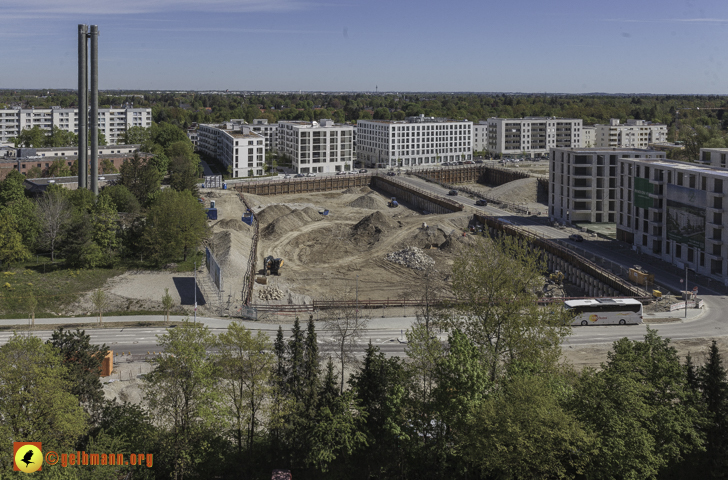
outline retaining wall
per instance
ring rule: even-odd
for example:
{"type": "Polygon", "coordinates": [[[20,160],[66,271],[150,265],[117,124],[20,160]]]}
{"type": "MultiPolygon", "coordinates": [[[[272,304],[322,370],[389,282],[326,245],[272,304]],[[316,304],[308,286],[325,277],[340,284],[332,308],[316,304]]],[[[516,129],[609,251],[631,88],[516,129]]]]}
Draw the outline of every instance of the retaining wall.
{"type": "Polygon", "coordinates": [[[375,176],[372,180],[373,187],[386,192],[392,196],[396,197],[399,202],[403,201],[413,206],[431,213],[445,214],[464,210],[462,204],[456,202],[439,196],[415,187],[390,177],[375,176]]]}
{"type": "Polygon", "coordinates": [[[546,238],[537,235],[523,228],[502,222],[496,217],[474,214],[474,220],[486,226],[491,235],[505,234],[526,240],[544,253],[547,264],[550,271],[560,270],[564,273],[565,279],[585,290],[590,297],[607,296],[626,296],[647,299],[652,298],[647,291],[601,268],[594,263],[546,238]]]}
{"type": "Polygon", "coordinates": [[[238,184],[233,187],[238,193],[246,193],[258,195],[273,195],[290,194],[312,192],[321,192],[337,190],[343,190],[353,187],[369,186],[371,184],[373,175],[369,174],[357,174],[357,175],[314,177],[308,177],[282,180],[248,181],[238,184]]]}

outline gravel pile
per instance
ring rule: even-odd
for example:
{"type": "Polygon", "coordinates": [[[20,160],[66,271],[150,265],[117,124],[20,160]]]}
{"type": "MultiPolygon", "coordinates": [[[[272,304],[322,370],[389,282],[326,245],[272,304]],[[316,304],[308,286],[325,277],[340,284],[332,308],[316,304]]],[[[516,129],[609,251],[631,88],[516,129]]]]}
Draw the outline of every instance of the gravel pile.
{"type": "Polygon", "coordinates": [[[424,270],[430,267],[434,266],[435,262],[432,258],[424,254],[422,250],[416,247],[411,246],[402,250],[388,254],[386,257],[389,261],[417,270],[424,270]]]}
{"type": "Polygon", "coordinates": [[[258,291],[258,297],[263,300],[279,300],[283,298],[284,292],[279,289],[275,287],[269,287],[258,291]]]}

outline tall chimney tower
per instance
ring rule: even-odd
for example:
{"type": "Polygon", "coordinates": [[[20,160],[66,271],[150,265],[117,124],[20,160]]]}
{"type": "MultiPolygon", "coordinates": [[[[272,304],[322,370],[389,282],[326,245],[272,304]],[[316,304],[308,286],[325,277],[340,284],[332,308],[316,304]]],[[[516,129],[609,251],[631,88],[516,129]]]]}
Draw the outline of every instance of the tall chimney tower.
{"type": "Polygon", "coordinates": [[[87,188],[87,121],[88,117],[87,96],[88,87],[87,84],[88,75],[87,68],[87,25],[79,25],[78,28],[78,148],[78,188],[87,188]]]}
{"type": "Polygon", "coordinates": [[[91,57],[90,86],[91,91],[90,104],[90,119],[89,132],[91,144],[91,183],[90,188],[93,192],[95,196],[98,195],[98,100],[98,28],[95,24],[90,27],[90,36],[91,57]]]}
{"type": "Polygon", "coordinates": [[[78,25],[78,71],[79,75],[78,94],[78,140],[79,144],[78,167],[78,188],[90,188],[96,196],[98,192],[98,28],[95,24],[91,26],[83,25],[78,25]],[[89,115],[88,80],[89,73],[88,64],[88,41],[89,37],[91,41],[91,77],[90,88],[91,92],[90,103],[91,110],[89,115]],[[88,147],[89,139],[91,144],[90,164],[90,174],[91,180],[89,186],[88,179],[88,147]]]}

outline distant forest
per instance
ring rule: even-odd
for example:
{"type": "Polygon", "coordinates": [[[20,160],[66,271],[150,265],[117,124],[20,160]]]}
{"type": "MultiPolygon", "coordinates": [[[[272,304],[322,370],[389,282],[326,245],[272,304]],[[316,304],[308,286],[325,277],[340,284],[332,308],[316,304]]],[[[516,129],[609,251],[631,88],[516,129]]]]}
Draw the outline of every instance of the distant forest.
{"type": "MultiPolygon", "coordinates": [[[[353,93],[349,94],[303,93],[279,94],[227,94],[128,91],[109,95],[100,92],[100,108],[134,103],[135,107],[152,107],[154,122],[169,122],[185,129],[194,123],[212,123],[244,118],[248,122],[261,117],[272,123],[282,120],[316,120],[328,118],[340,123],[352,123],[360,119],[403,119],[408,116],[421,115],[478,121],[493,117],[551,116],[583,119],[585,125],[608,122],[610,118],[645,120],[669,125],[669,141],[681,141],[685,143],[684,159],[696,159],[700,147],[728,147],[728,117],[724,114],[728,106],[728,97],[719,96],[659,95],[624,96],[606,95],[563,95],[453,94],[431,93],[383,94],[353,93]]],[[[77,97],[75,91],[41,90],[0,90],[0,107],[21,106],[26,107],[75,106],[77,97]]]]}

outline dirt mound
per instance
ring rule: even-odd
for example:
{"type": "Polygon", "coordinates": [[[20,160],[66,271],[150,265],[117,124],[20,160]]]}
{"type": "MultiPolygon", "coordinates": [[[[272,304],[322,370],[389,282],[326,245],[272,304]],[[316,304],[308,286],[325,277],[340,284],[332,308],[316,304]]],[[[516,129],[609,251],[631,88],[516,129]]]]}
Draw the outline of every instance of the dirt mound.
{"type": "Polygon", "coordinates": [[[232,219],[224,219],[226,220],[221,220],[214,225],[215,228],[219,229],[234,230],[240,232],[244,231],[250,227],[244,223],[240,220],[232,219]]]}
{"type": "Polygon", "coordinates": [[[429,225],[426,227],[420,227],[413,236],[406,241],[406,244],[416,246],[420,248],[428,248],[431,246],[439,247],[448,239],[448,235],[441,225],[435,226],[429,225]]]}
{"type": "Polygon", "coordinates": [[[261,228],[266,226],[275,220],[292,212],[294,210],[288,206],[279,204],[274,204],[266,207],[258,213],[256,214],[256,218],[261,228]]]}
{"type": "Polygon", "coordinates": [[[477,244],[477,238],[472,235],[463,236],[463,233],[455,233],[448,236],[444,243],[440,246],[440,250],[449,253],[455,254],[462,253],[464,249],[473,246],[477,244]]]}
{"type": "MultiPolygon", "coordinates": [[[[262,236],[267,239],[284,235],[299,228],[311,222],[322,220],[322,216],[314,209],[309,207],[299,210],[294,210],[275,219],[261,230],[262,236]]],[[[270,208],[269,206],[264,211],[270,208]]]]}
{"type": "Polygon", "coordinates": [[[379,211],[377,211],[365,217],[351,228],[351,237],[354,243],[358,245],[365,244],[371,244],[376,243],[385,232],[392,229],[397,226],[394,222],[385,215],[379,211]]]}
{"type": "Polygon", "coordinates": [[[370,194],[360,196],[355,200],[349,204],[350,207],[357,208],[376,210],[386,208],[386,202],[375,192],[368,193],[370,194]]]}
{"type": "Polygon", "coordinates": [[[503,202],[516,204],[525,203],[533,203],[537,202],[538,182],[536,178],[525,178],[506,183],[492,189],[488,194],[489,197],[495,200],[503,202]]]}

